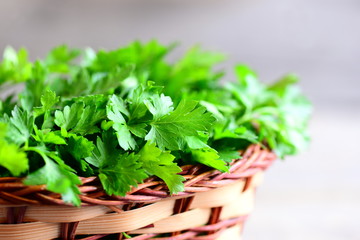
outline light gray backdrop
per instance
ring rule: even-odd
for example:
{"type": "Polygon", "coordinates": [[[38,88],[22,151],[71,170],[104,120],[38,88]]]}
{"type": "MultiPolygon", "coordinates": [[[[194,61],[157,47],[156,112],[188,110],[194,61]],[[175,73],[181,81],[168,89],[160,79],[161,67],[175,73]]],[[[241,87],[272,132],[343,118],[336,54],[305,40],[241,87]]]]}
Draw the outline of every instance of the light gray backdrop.
{"type": "Polygon", "coordinates": [[[90,47],[111,49],[137,39],[144,40],[155,38],[164,43],[177,42],[183,43],[177,53],[186,48],[198,43],[207,49],[225,52],[230,57],[226,68],[237,62],[244,62],[255,68],[264,81],[270,81],[288,72],[296,72],[301,78],[304,91],[316,105],[311,127],[313,139],[313,143],[309,151],[296,158],[290,158],[283,162],[278,161],[268,173],[264,185],[259,189],[256,208],[245,228],[245,239],[302,240],[360,239],[360,231],[358,217],[360,213],[360,143],[359,139],[360,129],[360,1],[356,0],[202,0],[195,1],[165,0],[100,1],[88,0],[67,1],[43,0],[13,1],[0,1],[0,52],[7,44],[17,48],[23,46],[30,50],[32,58],[42,57],[53,46],[64,43],[78,47],[90,47]]]}

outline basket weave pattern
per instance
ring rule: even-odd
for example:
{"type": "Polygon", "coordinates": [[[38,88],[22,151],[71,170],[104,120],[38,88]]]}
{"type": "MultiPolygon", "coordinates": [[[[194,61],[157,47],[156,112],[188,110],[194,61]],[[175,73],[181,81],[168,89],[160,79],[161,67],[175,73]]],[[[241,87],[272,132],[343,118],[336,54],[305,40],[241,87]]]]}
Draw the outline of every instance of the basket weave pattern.
{"type": "Polygon", "coordinates": [[[180,174],[185,177],[185,192],[169,196],[165,183],[155,178],[150,178],[135,188],[124,197],[106,195],[97,177],[82,178],[82,183],[80,187],[82,204],[80,208],[70,206],[62,201],[60,195],[46,191],[45,186],[26,186],[22,184],[22,179],[10,177],[0,178],[0,239],[14,240],[77,239],[89,240],[102,239],[125,239],[124,233],[131,234],[133,240],[155,239],[160,240],[183,240],[188,239],[201,240],[234,239],[235,234],[239,236],[244,221],[252,209],[255,188],[260,183],[263,171],[276,159],[275,154],[256,145],[252,145],[241,153],[242,158],[232,162],[229,173],[223,173],[198,165],[191,165],[183,166],[180,174]]]}

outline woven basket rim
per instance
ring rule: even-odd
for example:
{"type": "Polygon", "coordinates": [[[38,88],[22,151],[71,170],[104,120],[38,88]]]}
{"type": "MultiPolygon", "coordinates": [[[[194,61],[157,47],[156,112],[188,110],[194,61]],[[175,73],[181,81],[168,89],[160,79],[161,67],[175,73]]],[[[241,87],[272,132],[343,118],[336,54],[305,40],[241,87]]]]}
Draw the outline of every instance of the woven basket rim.
{"type": "MultiPolygon", "coordinates": [[[[224,173],[208,167],[204,165],[184,165],[180,174],[186,179],[184,183],[185,187],[185,191],[177,194],[170,195],[165,183],[162,180],[155,177],[150,177],[136,187],[134,187],[124,196],[108,196],[102,187],[98,177],[80,177],[82,183],[79,187],[80,191],[81,206],[94,205],[105,205],[109,206],[113,205],[134,204],[145,204],[159,201],[170,198],[181,198],[192,195],[198,192],[202,192],[227,185],[237,181],[239,179],[248,177],[261,170],[265,170],[277,156],[270,150],[261,148],[259,144],[252,144],[245,151],[239,151],[241,158],[233,160],[230,164],[230,169],[228,173],[224,173]]],[[[47,191],[45,185],[37,185],[27,186],[22,183],[24,178],[10,177],[2,177],[0,180],[0,206],[39,205],[64,205],[73,206],[64,202],[59,194],[47,191]]]]}
{"type": "Polygon", "coordinates": [[[81,178],[82,182],[80,186],[82,207],[75,207],[64,202],[59,194],[55,194],[47,191],[44,185],[36,186],[25,186],[22,182],[23,178],[0,178],[0,237],[12,240],[25,239],[33,240],[46,239],[62,239],[70,240],[74,239],[93,240],[114,235],[118,239],[125,239],[124,232],[132,235],[132,240],[145,240],[149,239],[168,240],[218,240],[223,233],[240,231],[247,216],[252,211],[255,189],[261,180],[263,172],[276,159],[276,155],[271,151],[263,148],[259,145],[253,144],[245,150],[240,152],[241,157],[231,162],[229,172],[224,173],[202,165],[183,165],[181,174],[185,179],[185,191],[174,195],[170,195],[165,183],[152,176],[131,190],[126,196],[110,196],[106,194],[98,178],[94,177],[81,178]]]}

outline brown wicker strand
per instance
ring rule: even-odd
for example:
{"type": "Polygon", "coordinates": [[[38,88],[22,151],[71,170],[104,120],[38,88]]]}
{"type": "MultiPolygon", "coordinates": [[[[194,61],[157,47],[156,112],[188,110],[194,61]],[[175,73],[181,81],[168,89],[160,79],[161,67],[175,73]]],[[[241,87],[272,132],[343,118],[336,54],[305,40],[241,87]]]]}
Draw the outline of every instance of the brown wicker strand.
{"type": "Polygon", "coordinates": [[[165,183],[156,177],[151,177],[132,189],[126,196],[111,196],[107,195],[97,177],[80,178],[83,183],[79,187],[81,193],[80,198],[82,202],[80,208],[74,207],[64,202],[59,194],[48,192],[45,185],[33,186],[25,186],[22,178],[8,177],[0,178],[0,239],[15,240],[42,240],[51,239],[74,240],[93,240],[114,237],[121,240],[125,239],[123,233],[131,235],[133,240],[145,240],[149,239],[166,240],[216,240],[223,236],[233,238],[232,234],[240,234],[243,224],[253,207],[255,188],[261,181],[263,171],[267,169],[276,158],[275,154],[268,150],[262,149],[260,145],[251,145],[244,151],[240,151],[242,158],[231,161],[229,172],[223,173],[209,168],[203,165],[183,165],[181,174],[185,179],[185,191],[177,194],[170,195],[165,183]]]}

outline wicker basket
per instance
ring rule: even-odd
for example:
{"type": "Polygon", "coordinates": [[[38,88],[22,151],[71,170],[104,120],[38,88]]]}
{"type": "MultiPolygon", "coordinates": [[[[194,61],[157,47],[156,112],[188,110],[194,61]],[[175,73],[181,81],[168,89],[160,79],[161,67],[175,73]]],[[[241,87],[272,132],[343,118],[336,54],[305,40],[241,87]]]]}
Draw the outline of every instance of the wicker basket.
{"type": "Polygon", "coordinates": [[[244,222],[253,207],[255,187],[260,183],[263,172],[277,156],[266,149],[261,149],[259,145],[252,145],[241,153],[242,158],[231,162],[230,173],[224,173],[201,166],[183,166],[181,174],[186,178],[185,187],[185,192],[170,196],[164,183],[154,178],[149,179],[135,188],[125,197],[107,196],[104,192],[99,181],[96,177],[84,178],[80,187],[82,204],[80,208],[67,205],[61,199],[59,195],[46,191],[44,186],[24,186],[21,179],[12,177],[0,178],[0,239],[8,240],[77,239],[89,240],[102,239],[125,239],[124,233],[131,235],[133,240],[158,239],[165,240],[175,240],[192,239],[196,240],[233,239],[240,239],[241,231],[244,222]]]}

